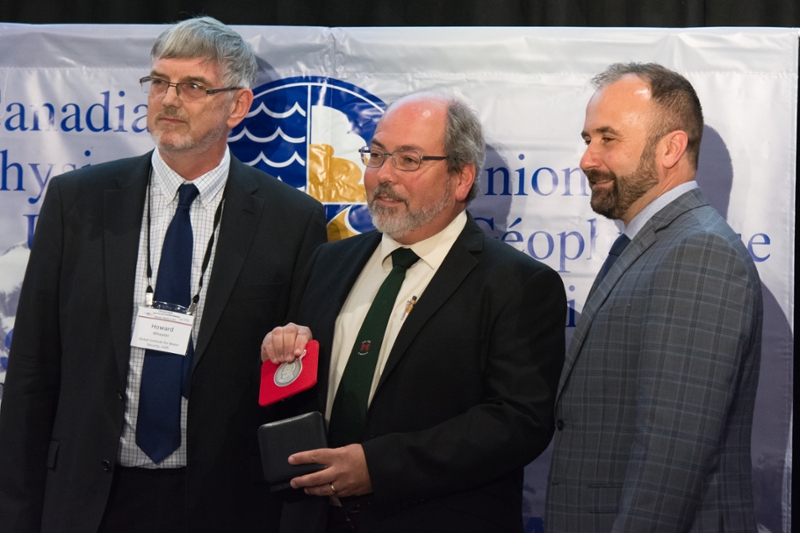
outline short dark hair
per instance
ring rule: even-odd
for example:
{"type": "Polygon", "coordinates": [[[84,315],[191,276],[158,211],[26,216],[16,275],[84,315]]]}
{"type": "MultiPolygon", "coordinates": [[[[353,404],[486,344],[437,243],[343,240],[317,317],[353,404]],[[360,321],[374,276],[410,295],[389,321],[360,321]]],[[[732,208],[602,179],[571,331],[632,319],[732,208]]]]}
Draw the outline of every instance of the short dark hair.
{"type": "Polygon", "coordinates": [[[592,83],[597,90],[602,89],[628,75],[634,75],[649,84],[652,98],[658,109],[649,133],[649,141],[656,140],[673,131],[680,130],[687,134],[688,142],[686,151],[690,161],[697,169],[704,122],[701,103],[691,83],[682,75],[655,63],[614,63],[592,79],[592,83]]]}
{"type": "Polygon", "coordinates": [[[199,17],[186,20],[171,26],[159,35],[151,50],[151,60],[164,59],[191,59],[205,57],[219,64],[224,86],[251,88],[255,81],[258,67],[254,53],[249,44],[236,32],[226,25],[211,17],[199,17]]]}

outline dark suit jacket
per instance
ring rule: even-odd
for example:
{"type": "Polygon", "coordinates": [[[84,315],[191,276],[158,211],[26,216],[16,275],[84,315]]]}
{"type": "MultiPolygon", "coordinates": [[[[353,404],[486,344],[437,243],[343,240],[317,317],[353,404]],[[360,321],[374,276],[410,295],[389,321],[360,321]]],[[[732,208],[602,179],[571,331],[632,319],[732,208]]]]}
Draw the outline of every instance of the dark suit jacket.
{"type": "MultiPolygon", "coordinates": [[[[83,169],[52,179],[43,205],[19,302],[0,419],[0,528],[16,532],[96,532],[106,505],[122,429],[130,346],[135,271],[150,164],[149,154],[83,169]]],[[[261,476],[255,440],[258,418],[256,373],[261,339],[272,327],[284,323],[290,297],[313,250],[325,239],[324,214],[319,202],[232,158],[218,242],[194,358],[187,426],[186,510],[190,532],[263,531],[265,489],[255,483],[261,476]]]]}
{"type": "Polygon", "coordinates": [[[750,438],[760,356],[762,301],[758,273],[741,240],[696,189],[681,195],[651,218],[631,242],[602,281],[591,290],[569,349],[556,404],[558,423],[549,480],[545,523],[548,533],[667,532],[756,532],[751,486],[750,438]]]}
{"type": "MultiPolygon", "coordinates": [[[[363,445],[374,493],[360,499],[362,532],[522,532],[521,508],[523,468],[546,448],[553,433],[553,399],[564,356],[565,292],[559,276],[550,268],[500,242],[487,238],[471,218],[403,325],[392,348],[369,410],[363,445]]],[[[321,348],[318,385],[306,394],[307,407],[325,411],[330,357],[335,320],[361,270],[381,240],[381,234],[374,232],[321,246],[312,260],[304,293],[293,316],[296,322],[310,327],[321,348]]],[[[300,533],[323,531],[328,498],[318,498],[284,506],[283,530],[300,533]]]]}

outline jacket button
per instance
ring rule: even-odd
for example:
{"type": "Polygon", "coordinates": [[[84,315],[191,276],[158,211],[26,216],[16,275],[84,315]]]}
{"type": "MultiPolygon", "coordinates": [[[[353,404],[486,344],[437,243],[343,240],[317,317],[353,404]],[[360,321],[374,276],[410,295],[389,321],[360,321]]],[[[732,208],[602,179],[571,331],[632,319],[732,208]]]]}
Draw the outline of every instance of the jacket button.
{"type": "Polygon", "coordinates": [[[121,390],[118,390],[118,399],[122,401],[124,399],[123,394],[121,390]]]}
{"type": "Polygon", "coordinates": [[[561,419],[559,419],[556,423],[556,428],[560,431],[562,431],[565,425],[564,421],[561,419]]]}
{"type": "Polygon", "coordinates": [[[106,472],[110,472],[112,469],[110,462],[106,460],[102,460],[104,461],[101,461],[101,465],[102,469],[106,472]]]}

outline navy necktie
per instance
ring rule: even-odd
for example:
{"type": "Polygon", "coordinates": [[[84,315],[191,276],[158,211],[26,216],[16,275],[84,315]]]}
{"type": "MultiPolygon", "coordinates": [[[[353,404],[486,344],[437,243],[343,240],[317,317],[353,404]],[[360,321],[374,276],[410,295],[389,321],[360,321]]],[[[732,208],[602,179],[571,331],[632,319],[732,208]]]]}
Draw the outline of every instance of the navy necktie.
{"type": "Polygon", "coordinates": [[[601,268],[597,282],[602,281],[613,265],[624,250],[631,241],[629,237],[622,233],[614,242],[610,250],[607,258],[601,268]]]}
{"type": "MultiPolygon", "coordinates": [[[[181,395],[188,396],[184,390],[184,377],[191,365],[193,346],[191,339],[185,356],[152,350],[146,350],[142,374],[136,434],[136,443],[154,463],[158,464],[178,448],[181,441],[180,421],[181,395]]],[[[193,250],[193,235],[190,217],[190,206],[199,193],[195,185],[188,183],[180,186],[178,190],[179,198],[178,207],[165,235],[158,272],[154,297],[155,301],[178,305],[188,308],[191,302],[191,269],[193,250]]]]}

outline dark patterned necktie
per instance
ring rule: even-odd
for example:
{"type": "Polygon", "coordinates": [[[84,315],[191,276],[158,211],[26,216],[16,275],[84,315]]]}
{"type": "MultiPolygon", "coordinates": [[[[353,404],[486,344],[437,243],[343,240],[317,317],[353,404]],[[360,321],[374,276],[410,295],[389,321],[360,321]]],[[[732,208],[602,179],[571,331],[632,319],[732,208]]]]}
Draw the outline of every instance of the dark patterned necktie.
{"type": "MultiPolygon", "coordinates": [[[[185,364],[191,364],[193,345],[190,337],[186,356],[146,349],[142,375],[136,433],[136,443],[154,463],[158,464],[177,449],[181,442],[180,420],[182,385],[185,364]]],[[[191,299],[191,269],[193,250],[193,235],[190,217],[190,206],[199,193],[194,184],[182,184],[178,190],[179,198],[178,207],[165,235],[158,272],[154,297],[155,301],[189,307],[191,299]]]]}
{"type": "Polygon", "coordinates": [[[614,242],[610,250],[607,258],[601,268],[597,281],[598,285],[602,281],[613,265],[627,246],[631,241],[627,235],[622,234],[614,242]]]}
{"type": "Polygon", "coordinates": [[[407,248],[399,248],[392,253],[393,268],[379,289],[369,309],[360,329],[335,396],[329,424],[329,447],[338,447],[353,443],[361,442],[366,420],[368,399],[379,354],[390,316],[407,271],[419,258],[413,251],[407,248]]]}

